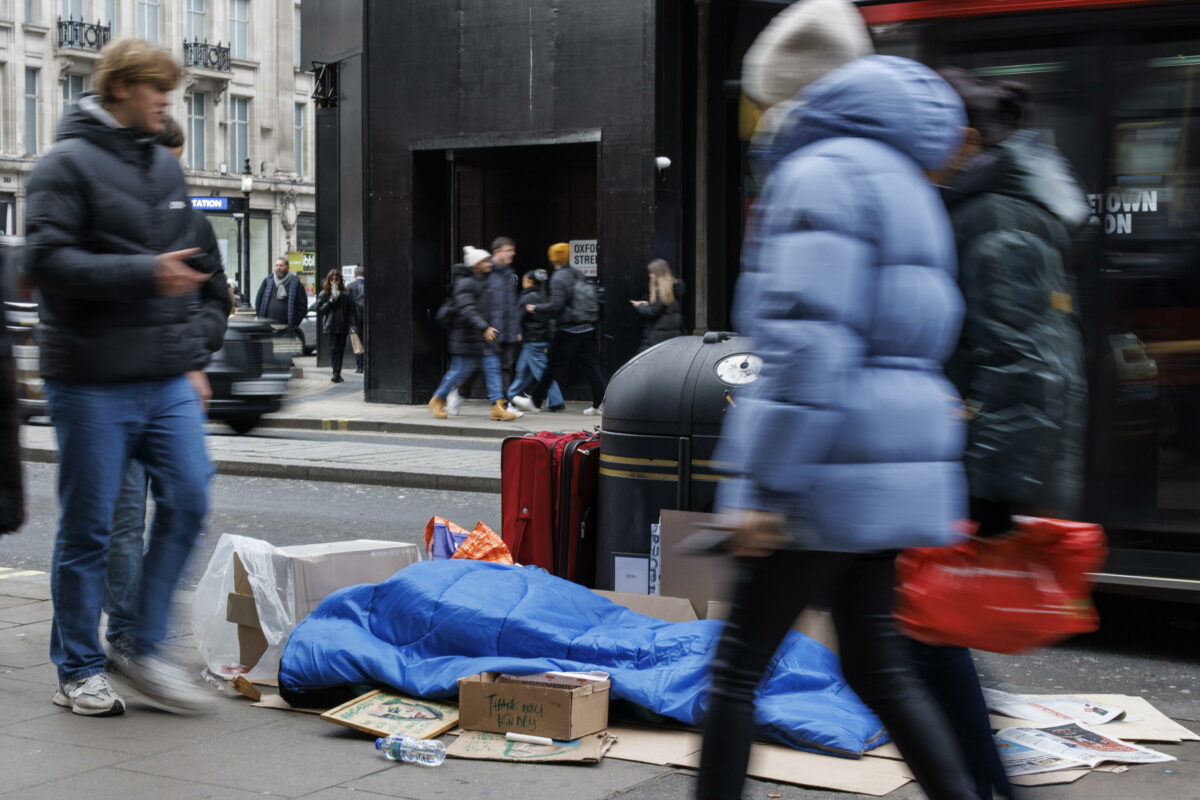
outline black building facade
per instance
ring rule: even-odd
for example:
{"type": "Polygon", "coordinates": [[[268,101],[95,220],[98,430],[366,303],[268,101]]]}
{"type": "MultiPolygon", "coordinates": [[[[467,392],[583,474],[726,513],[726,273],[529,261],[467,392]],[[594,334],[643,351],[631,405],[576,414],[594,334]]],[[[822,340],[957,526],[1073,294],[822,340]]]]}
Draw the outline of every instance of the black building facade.
{"type": "Polygon", "coordinates": [[[517,271],[546,266],[546,247],[557,241],[598,241],[597,277],[607,298],[600,340],[604,367],[609,373],[637,351],[642,325],[627,300],[646,297],[646,262],[664,257],[688,284],[689,325],[699,330],[727,328],[730,291],[736,274],[747,186],[737,78],[742,54],[759,30],[786,2],[715,0],[307,0],[303,5],[303,60],[317,70],[317,264],[367,266],[368,401],[412,404],[428,399],[445,367],[443,334],[433,319],[463,245],[486,248],[500,234],[518,240],[517,271]]]}

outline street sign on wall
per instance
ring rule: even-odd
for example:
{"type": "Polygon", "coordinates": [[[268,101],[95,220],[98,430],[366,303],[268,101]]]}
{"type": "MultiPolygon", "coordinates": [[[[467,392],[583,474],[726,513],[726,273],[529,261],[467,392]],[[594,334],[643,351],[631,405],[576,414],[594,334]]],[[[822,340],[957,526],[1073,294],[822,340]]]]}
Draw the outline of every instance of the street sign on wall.
{"type": "Polygon", "coordinates": [[[598,273],[598,240],[570,240],[570,265],[588,277],[596,277],[598,273]]]}

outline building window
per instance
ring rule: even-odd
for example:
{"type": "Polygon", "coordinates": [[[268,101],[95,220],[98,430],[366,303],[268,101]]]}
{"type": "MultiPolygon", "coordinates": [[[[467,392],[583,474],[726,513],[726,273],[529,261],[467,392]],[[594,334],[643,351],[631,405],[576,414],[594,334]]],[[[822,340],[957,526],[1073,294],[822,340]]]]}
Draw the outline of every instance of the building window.
{"type": "Polygon", "coordinates": [[[83,0],[61,0],[61,15],[63,19],[74,20],[83,20],[83,0]]]}
{"type": "Polygon", "coordinates": [[[84,92],[84,76],[73,74],[67,74],[63,76],[62,85],[62,97],[64,110],[84,92]]]}
{"type": "Polygon", "coordinates": [[[38,19],[38,0],[24,0],[24,22],[30,24],[37,23],[38,19]]]}
{"type": "Polygon", "coordinates": [[[230,118],[229,125],[230,160],[230,172],[238,173],[242,171],[245,161],[248,157],[250,100],[246,98],[235,98],[231,99],[229,109],[230,118]]]}
{"type": "Polygon", "coordinates": [[[294,171],[299,176],[304,175],[304,140],[305,104],[296,102],[294,112],[294,171]]]}
{"type": "Polygon", "coordinates": [[[206,120],[207,94],[193,92],[186,97],[187,115],[187,158],[189,167],[193,170],[206,170],[205,152],[206,148],[206,120]]]}
{"type": "Polygon", "coordinates": [[[231,23],[230,38],[231,54],[233,58],[244,59],[249,58],[249,12],[250,0],[230,0],[230,19],[231,23]]]}
{"type": "Polygon", "coordinates": [[[117,35],[117,0],[106,0],[106,7],[107,23],[110,28],[110,36],[115,39],[117,35]]]}
{"type": "Polygon", "coordinates": [[[187,0],[186,38],[188,42],[207,42],[206,7],[206,0],[187,0]]]}
{"type": "Polygon", "coordinates": [[[298,5],[293,8],[294,26],[294,55],[293,53],[294,68],[298,70],[301,68],[301,9],[298,5]]]}
{"type": "Polygon", "coordinates": [[[36,155],[39,151],[38,96],[39,70],[27,68],[25,72],[25,152],[30,155],[36,155]]]}
{"type": "Polygon", "coordinates": [[[137,31],[138,37],[156,45],[159,41],[160,19],[160,0],[137,0],[137,31]]]}

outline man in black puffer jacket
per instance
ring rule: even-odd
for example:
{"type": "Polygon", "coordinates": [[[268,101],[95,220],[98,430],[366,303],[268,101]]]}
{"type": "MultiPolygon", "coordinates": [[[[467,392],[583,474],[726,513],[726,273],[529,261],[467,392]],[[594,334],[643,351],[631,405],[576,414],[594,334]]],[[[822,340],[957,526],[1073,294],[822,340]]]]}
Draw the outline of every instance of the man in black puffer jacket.
{"type": "Polygon", "coordinates": [[[136,457],[152,476],[157,506],[141,580],[140,609],[129,654],[111,653],[108,668],[117,670],[149,703],[173,712],[207,711],[212,701],[194,685],[185,670],[156,656],[165,634],[172,591],[199,534],[207,506],[207,485],[212,471],[204,446],[202,399],[208,389],[201,368],[222,339],[229,306],[227,283],[213,250],[202,252],[204,228],[194,219],[183,174],[173,154],[153,141],[165,123],[170,94],[183,73],[167,52],[135,39],[108,44],[97,63],[94,80],[98,95],[85,97],[68,109],[59,128],[57,145],[38,162],[29,180],[26,227],[31,271],[40,291],[40,353],[46,396],[59,443],[60,522],[52,562],[53,619],[50,649],[60,683],[52,701],[81,715],[108,716],[122,713],[125,705],[108,684],[105,655],[97,636],[114,508],[128,460],[136,457]]]}
{"type": "Polygon", "coordinates": [[[501,375],[501,364],[498,350],[500,333],[493,323],[488,278],[491,268],[491,254],[468,245],[464,249],[464,265],[455,267],[453,291],[454,316],[449,335],[450,368],[445,374],[428,405],[432,414],[439,419],[447,419],[446,400],[450,392],[465,382],[481,365],[486,381],[492,421],[510,421],[523,415],[508,410],[501,375]]]}

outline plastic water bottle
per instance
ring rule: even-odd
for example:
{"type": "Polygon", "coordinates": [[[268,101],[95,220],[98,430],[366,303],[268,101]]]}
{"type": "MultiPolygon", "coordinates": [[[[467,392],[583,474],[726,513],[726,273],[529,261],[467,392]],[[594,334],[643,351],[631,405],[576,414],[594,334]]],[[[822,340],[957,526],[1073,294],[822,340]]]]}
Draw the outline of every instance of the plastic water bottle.
{"type": "Polygon", "coordinates": [[[376,750],[381,750],[389,760],[418,764],[424,766],[440,766],[446,758],[446,745],[439,741],[427,739],[416,739],[412,737],[396,734],[392,734],[385,738],[377,738],[375,744],[376,750]]]}

